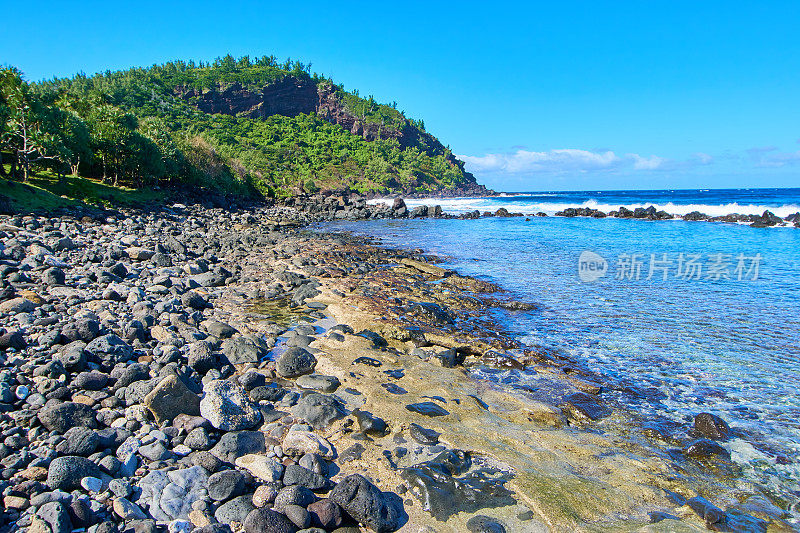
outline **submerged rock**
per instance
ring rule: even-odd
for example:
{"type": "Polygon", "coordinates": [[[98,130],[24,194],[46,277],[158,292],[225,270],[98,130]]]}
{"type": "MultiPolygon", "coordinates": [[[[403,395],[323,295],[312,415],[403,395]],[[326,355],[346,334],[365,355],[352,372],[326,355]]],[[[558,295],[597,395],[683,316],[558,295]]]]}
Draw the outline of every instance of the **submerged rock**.
{"type": "Polygon", "coordinates": [[[572,417],[577,419],[586,418],[595,421],[608,416],[612,413],[611,409],[601,404],[595,396],[582,392],[577,392],[570,395],[565,398],[564,408],[572,417]]]}
{"type": "Polygon", "coordinates": [[[694,421],[694,429],[696,433],[702,437],[718,440],[725,440],[729,438],[731,432],[727,423],[719,417],[710,413],[703,412],[695,416],[694,421]]]}

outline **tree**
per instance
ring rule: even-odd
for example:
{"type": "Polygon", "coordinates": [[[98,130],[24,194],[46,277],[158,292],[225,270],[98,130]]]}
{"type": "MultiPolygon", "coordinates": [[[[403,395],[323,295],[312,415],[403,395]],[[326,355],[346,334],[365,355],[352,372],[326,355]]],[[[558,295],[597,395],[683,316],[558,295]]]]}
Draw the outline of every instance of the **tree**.
{"type": "Polygon", "coordinates": [[[10,149],[18,166],[23,172],[23,181],[27,181],[32,165],[44,161],[56,159],[54,152],[58,150],[59,138],[53,132],[56,128],[47,122],[51,117],[48,109],[36,95],[32,94],[27,83],[23,80],[19,71],[13,67],[0,70],[0,91],[3,95],[6,109],[5,125],[0,140],[0,149],[5,148],[10,149]]]}

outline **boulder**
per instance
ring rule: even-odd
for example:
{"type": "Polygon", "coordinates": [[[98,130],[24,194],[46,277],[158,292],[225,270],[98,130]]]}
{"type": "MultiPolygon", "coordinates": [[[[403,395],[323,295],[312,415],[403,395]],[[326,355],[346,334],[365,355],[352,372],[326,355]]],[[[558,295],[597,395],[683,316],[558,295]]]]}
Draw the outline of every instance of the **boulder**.
{"type": "Polygon", "coordinates": [[[257,406],[251,401],[242,387],[230,380],[211,380],[204,387],[205,396],[200,402],[200,411],[202,416],[208,420],[216,428],[225,431],[239,431],[253,428],[262,421],[262,415],[257,406]]]}
{"type": "Polygon", "coordinates": [[[190,390],[176,375],[172,374],[163,379],[144,399],[144,405],[150,410],[158,424],[171,423],[174,418],[180,414],[185,414],[195,416],[200,414],[200,398],[190,390]]]}
{"type": "Polygon", "coordinates": [[[338,505],[359,523],[379,533],[392,532],[398,529],[400,525],[402,510],[397,502],[390,499],[388,495],[382,492],[364,477],[358,474],[352,474],[341,480],[329,494],[329,499],[338,505]]]}

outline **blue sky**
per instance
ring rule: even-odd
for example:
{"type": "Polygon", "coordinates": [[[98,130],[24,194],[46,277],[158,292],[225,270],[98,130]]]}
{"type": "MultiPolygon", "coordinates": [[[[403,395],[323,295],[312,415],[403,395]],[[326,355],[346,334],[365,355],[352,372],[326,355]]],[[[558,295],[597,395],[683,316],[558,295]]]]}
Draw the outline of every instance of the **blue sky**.
{"type": "Polygon", "coordinates": [[[800,2],[613,2],[466,2],[338,3],[309,1],[270,3],[248,2],[5,2],[0,2],[6,21],[0,30],[0,63],[16,65],[32,80],[143,65],[179,58],[208,60],[226,53],[290,57],[313,63],[312,69],[384,102],[396,101],[409,117],[423,118],[427,128],[461,156],[480,181],[499,190],[517,190],[800,186],[800,2]]]}

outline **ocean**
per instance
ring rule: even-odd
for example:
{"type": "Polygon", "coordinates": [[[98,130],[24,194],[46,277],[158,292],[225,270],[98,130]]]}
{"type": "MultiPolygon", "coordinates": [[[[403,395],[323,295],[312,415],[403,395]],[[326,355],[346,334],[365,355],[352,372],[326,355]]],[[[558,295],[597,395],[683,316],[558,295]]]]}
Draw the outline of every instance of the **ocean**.
{"type": "MultiPolygon", "coordinates": [[[[551,217],[463,219],[409,219],[327,223],[324,229],[374,237],[391,247],[420,248],[443,259],[446,267],[499,284],[517,299],[538,304],[535,311],[502,311],[495,318],[526,345],[558,351],[585,368],[601,374],[616,385],[609,394],[643,419],[668,419],[690,425],[693,415],[707,410],[724,418],[739,436],[723,444],[742,467],[747,478],[784,495],[797,487],[800,469],[800,230],[791,227],[761,228],[715,222],[661,221],[551,217]],[[647,395],[624,394],[625,389],[650,391],[647,395]]],[[[591,207],[607,211],[653,205],[676,215],[698,210],[710,215],[762,213],[765,209],[783,217],[800,210],[800,189],[739,190],[538,192],[484,198],[408,200],[408,206],[440,204],[446,212],[493,211],[501,207],[528,214],[541,211],[550,215],[567,207],[591,207]]],[[[523,386],[530,376],[518,371],[499,371],[474,367],[474,378],[494,381],[508,387],[523,386]]]]}

